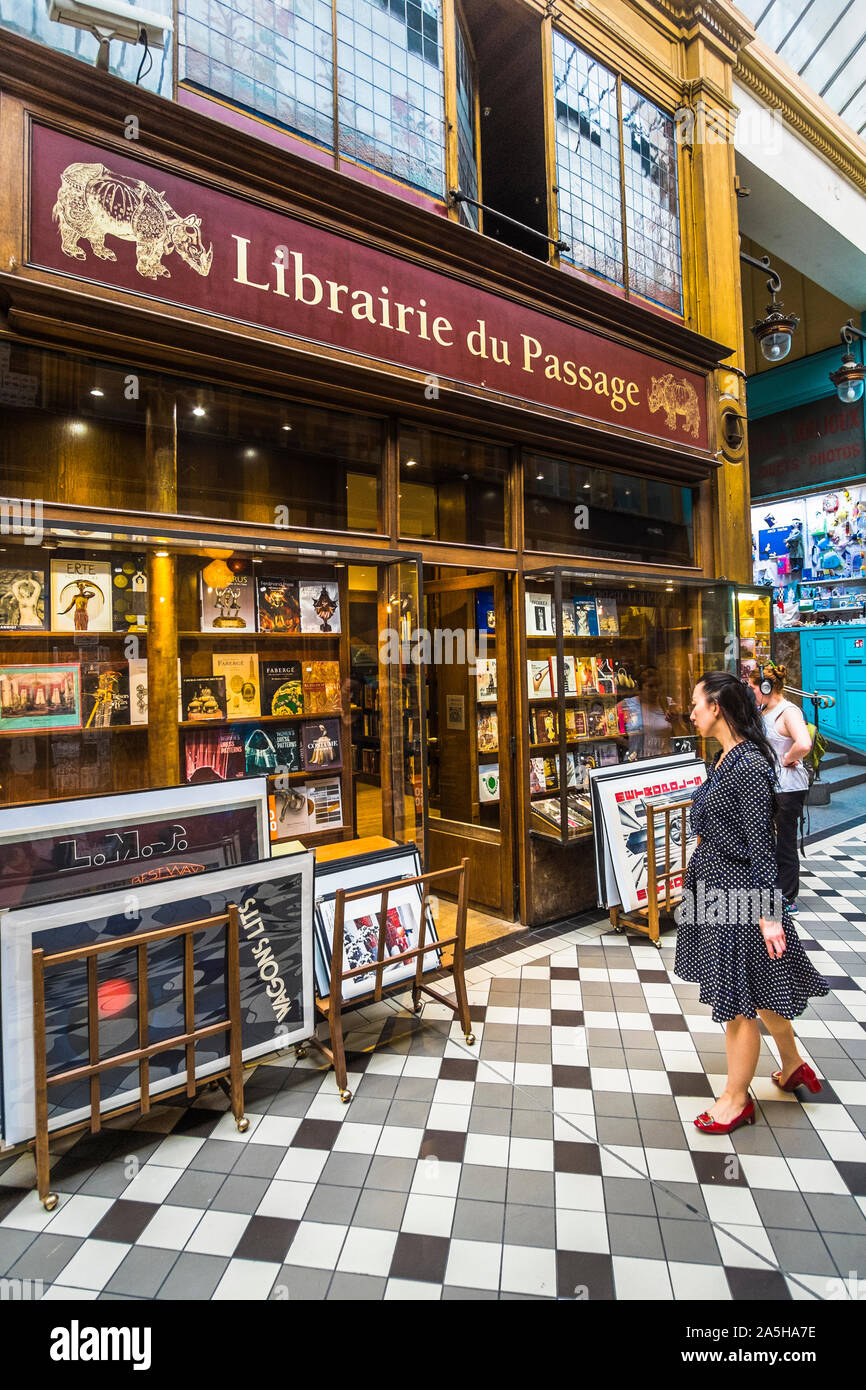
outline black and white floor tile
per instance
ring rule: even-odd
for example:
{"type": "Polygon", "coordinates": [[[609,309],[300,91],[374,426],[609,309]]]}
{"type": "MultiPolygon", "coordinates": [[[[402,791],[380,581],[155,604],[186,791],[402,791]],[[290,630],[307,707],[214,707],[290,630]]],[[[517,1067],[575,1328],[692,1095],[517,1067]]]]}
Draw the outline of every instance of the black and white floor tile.
{"type": "Polygon", "coordinates": [[[30,1155],[0,1165],[0,1277],[33,1280],[46,1299],[609,1299],[804,1300],[866,1297],[866,827],[809,847],[800,895],[799,934],[832,988],[796,1024],[804,1054],[825,1082],[820,1096],[780,1094],[769,1079],[778,1062],[765,1039],[754,1089],[760,1122],[729,1137],[702,1136],[691,1123],[720,1086],[725,1072],[724,1033],[697,1002],[697,988],[672,976],[673,936],[665,935],[660,953],[639,937],[614,935],[605,921],[526,934],[471,956],[468,974],[477,1044],[470,1048],[446,1008],[428,1002],[419,1021],[392,999],[354,1014],[348,1040],[353,1101],[344,1107],[321,1057],[282,1057],[252,1072],[245,1093],[251,1129],[239,1136],[222,1093],[206,1092],[191,1106],[162,1105],[141,1121],[129,1116],[110,1123],[102,1134],[61,1140],[51,1182],[61,1202],[48,1214],[37,1201],[30,1155]]]}

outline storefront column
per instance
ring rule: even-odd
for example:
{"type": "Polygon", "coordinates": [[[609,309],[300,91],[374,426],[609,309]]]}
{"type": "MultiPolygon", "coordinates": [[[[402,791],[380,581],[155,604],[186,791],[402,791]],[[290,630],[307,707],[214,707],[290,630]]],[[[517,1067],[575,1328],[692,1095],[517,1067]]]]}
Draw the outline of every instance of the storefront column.
{"type": "MultiPolygon", "coordinates": [[[[148,553],[148,618],[147,651],[148,673],[148,766],[150,786],[155,787],[174,785],[180,781],[179,763],[177,662],[178,656],[176,594],[176,559],[167,551],[159,549],[148,553]]],[[[177,474],[176,409],[174,397],[155,390],[147,404],[146,431],[148,510],[159,513],[175,513],[177,509],[177,474]]]]}

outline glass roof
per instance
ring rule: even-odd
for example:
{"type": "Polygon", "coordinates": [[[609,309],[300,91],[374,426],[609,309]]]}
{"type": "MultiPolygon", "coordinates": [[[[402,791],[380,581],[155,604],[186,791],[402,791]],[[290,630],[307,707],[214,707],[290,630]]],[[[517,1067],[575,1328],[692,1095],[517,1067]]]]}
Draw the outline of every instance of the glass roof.
{"type": "Polygon", "coordinates": [[[854,131],[863,136],[866,129],[866,0],[737,0],[738,8],[754,23],[759,37],[785,61],[854,131]]]}

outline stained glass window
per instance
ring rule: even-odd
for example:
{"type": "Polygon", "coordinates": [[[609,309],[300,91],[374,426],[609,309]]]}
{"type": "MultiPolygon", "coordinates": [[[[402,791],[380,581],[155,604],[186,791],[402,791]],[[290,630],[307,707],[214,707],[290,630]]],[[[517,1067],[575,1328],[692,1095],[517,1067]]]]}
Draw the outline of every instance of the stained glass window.
{"type": "MultiPolygon", "coordinates": [[[[473,199],[478,199],[478,177],[475,134],[476,110],[476,85],[474,67],[461,23],[457,23],[456,30],[457,139],[458,149],[458,178],[460,190],[473,199]]],[[[460,203],[460,221],[478,229],[478,210],[469,204],[460,203]]]]}
{"type": "Polygon", "coordinates": [[[681,258],[676,151],[673,117],[622,82],[622,111],[625,202],[630,288],[678,312],[681,308],[681,258]]]}

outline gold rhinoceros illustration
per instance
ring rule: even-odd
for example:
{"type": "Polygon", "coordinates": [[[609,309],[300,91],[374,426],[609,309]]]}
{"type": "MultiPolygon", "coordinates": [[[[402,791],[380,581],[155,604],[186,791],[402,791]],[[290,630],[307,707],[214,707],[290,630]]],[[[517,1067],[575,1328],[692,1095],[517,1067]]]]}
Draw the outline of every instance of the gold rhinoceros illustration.
{"type": "Polygon", "coordinates": [[[653,377],[648,402],[650,412],[654,413],[659,410],[665,410],[665,425],[670,429],[675,429],[678,415],[684,416],[683,425],[684,431],[697,438],[700,427],[700,415],[697,395],[693,386],[684,378],[678,380],[669,373],[659,378],[653,377]]]}
{"type": "Polygon", "coordinates": [[[115,173],[98,163],[72,163],[64,169],[52,215],[59,224],[62,252],[77,259],[87,259],[78,243],[82,238],[90,242],[93,252],[102,259],[114,261],[118,258],[105,244],[107,234],[136,244],[138,274],[148,278],[169,277],[171,272],[162,264],[163,257],[174,251],[200,275],[207,276],[211,268],[213,247],[204,248],[200,232],[201,218],[194,215],[182,217],[173,210],[162,193],[157,192],[142,180],[115,173]]]}

